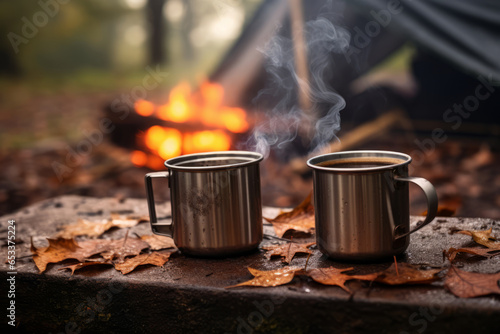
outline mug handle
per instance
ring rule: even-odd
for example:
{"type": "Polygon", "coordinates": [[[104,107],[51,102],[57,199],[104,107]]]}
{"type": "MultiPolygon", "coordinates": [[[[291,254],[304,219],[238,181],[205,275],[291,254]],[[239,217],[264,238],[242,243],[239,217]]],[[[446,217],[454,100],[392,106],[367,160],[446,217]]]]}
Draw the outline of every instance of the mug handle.
{"type": "Polygon", "coordinates": [[[172,232],[173,222],[165,223],[159,223],[157,218],[155,206],[154,196],[152,182],[152,178],[159,178],[163,177],[167,178],[167,181],[170,185],[169,175],[169,171],[165,172],[155,172],[149,173],[145,175],[145,181],[147,197],[148,207],[150,218],[150,222],[152,230],[154,234],[172,237],[172,232]]]}
{"type": "Polygon", "coordinates": [[[426,197],[427,201],[427,214],[423,222],[420,221],[415,228],[408,232],[398,235],[397,231],[398,227],[395,228],[395,240],[397,240],[405,237],[412,233],[417,231],[427,225],[436,217],[438,206],[438,199],[436,191],[433,185],[427,180],[423,178],[419,177],[402,177],[396,176],[395,179],[396,181],[405,182],[411,182],[419,186],[423,191],[426,197]]]}

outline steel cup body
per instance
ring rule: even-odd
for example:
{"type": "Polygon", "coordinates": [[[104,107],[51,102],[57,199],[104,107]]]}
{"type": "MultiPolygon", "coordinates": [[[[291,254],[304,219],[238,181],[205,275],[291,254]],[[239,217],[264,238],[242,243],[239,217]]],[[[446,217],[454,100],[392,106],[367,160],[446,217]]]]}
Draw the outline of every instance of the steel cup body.
{"type": "Polygon", "coordinates": [[[152,224],[154,232],[158,234],[171,235],[177,247],[184,253],[201,256],[223,256],[240,253],[256,249],[262,240],[263,234],[259,162],[263,159],[260,154],[251,152],[233,151],[226,152],[214,152],[182,156],[167,160],[165,164],[169,171],[168,175],[172,210],[172,224],[152,224]]]}
{"type": "MultiPolygon", "coordinates": [[[[312,158],[308,161],[308,165],[313,169],[315,220],[317,244],[321,252],[332,258],[343,260],[367,261],[386,258],[403,252],[407,249],[410,240],[409,231],[409,191],[408,182],[429,182],[419,178],[408,178],[408,164],[412,161],[408,155],[396,152],[378,151],[353,151],[328,154],[312,158]],[[359,157],[397,159],[398,163],[380,167],[362,168],[337,168],[321,167],[322,163],[338,159],[349,159],[359,157]]],[[[432,198],[434,189],[430,183],[425,185],[432,198]]],[[[434,202],[437,208],[437,197],[434,202]]]]}

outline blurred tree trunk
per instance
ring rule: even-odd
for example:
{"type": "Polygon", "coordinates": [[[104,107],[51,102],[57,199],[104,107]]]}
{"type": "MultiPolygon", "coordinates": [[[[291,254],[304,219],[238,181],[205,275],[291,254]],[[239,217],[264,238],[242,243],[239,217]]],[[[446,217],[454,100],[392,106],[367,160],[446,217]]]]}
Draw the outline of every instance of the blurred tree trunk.
{"type": "Polygon", "coordinates": [[[193,17],[192,0],[184,0],[185,12],[184,18],[181,31],[180,31],[182,38],[183,55],[186,60],[193,60],[194,53],[192,44],[191,43],[189,35],[193,28],[193,17]]]}
{"type": "Polygon", "coordinates": [[[150,56],[149,63],[153,65],[161,64],[165,59],[164,50],[165,30],[164,32],[165,26],[163,20],[163,6],[167,0],[148,0],[147,7],[147,17],[150,24],[149,49],[150,56]]]}

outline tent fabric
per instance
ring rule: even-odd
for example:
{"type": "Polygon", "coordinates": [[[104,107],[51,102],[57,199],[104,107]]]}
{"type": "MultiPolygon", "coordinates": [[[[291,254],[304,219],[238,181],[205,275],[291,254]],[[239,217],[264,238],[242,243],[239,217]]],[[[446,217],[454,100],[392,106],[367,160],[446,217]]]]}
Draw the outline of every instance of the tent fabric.
{"type": "Polygon", "coordinates": [[[376,14],[398,4],[399,13],[391,14],[391,20],[386,28],[404,35],[412,40],[421,47],[453,63],[465,72],[486,78],[495,85],[500,85],[500,1],[492,0],[477,0],[473,1],[459,0],[429,0],[425,1],[405,0],[349,0],[346,4],[361,12],[370,19],[376,21],[376,14]]]}

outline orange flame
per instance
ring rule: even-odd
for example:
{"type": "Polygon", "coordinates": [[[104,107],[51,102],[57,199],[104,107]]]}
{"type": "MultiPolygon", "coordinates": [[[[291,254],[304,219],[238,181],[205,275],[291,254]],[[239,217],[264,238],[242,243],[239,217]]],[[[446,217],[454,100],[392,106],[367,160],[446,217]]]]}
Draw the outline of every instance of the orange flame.
{"type": "Polygon", "coordinates": [[[171,157],[176,156],[181,154],[182,137],[181,132],[177,130],[172,128],[168,128],[157,126],[153,126],[148,129],[145,135],[145,143],[148,148],[154,152],[157,152],[160,157],[164,159],[167,159],[171,157]]]}
{"type": "MultiPolygon", "coordinates": [[[[182,133],[178,130],[170,127],[153,126],[146,131],[143,138],[144,143],[149,150],[164,159],[184,154],[211,151],[227,150],[231,148],[231,138],[230,133],[243,133],[248,130],[249,126],[246,113],[242,108],[227,107],[223,105],[224,90],[221,85],[207,81],[202,83],[196,93],[192,92],[188,83],[182,83],[173,88],[169,95],[169,101],[165,104],[157,106],[148,101],[138,100],[135,104],[135,109],[139,115],[148,116],[154,114],[160,119],[174,123],[189,123],[194,125],[198,124],[200,128],[207,127],[215,129],[182,133]]],[[[135,165],[148,165],[143,162],[138,154],[134,154],[131,158],[135,165]]]]}
{"type": "Polygon", "coordinates": [[[139,99],[134,103],[134,107],[136,111],[139,115],[147,117],[147,116],[151,116],[155,111],[155,105],[151,102],[139,99]]]}
{"type": "Polygon", "coordinates": [[[181,123],[187,121],[191,118],[191,114],[193,110],[192,106],[189,98],[191,94],[191,89],[187,83],[181,83],[181,84],[173,88],[170,93],[168,103],[159,107],[157,114],[158,117],[164,120],[181,123]]]}
{"type": "Polygon", "coordinates": [[[230,137],[223,131],[219,130],[211,131],[207,130],[191,133],[187,133],[184,137],[184,143],[183,150],[185,154],[201,152],[212,151],[222,151],[229,150],[231,141],[230,137]]]}
{"type": "Polygon", "coordinates": [[[136,150],[131,153],[131,157],[130,158],[132,163],[137,167],[141,167],[146,165],[148,160],[146,153],[143,152],[138,150],[136,150]]]}

